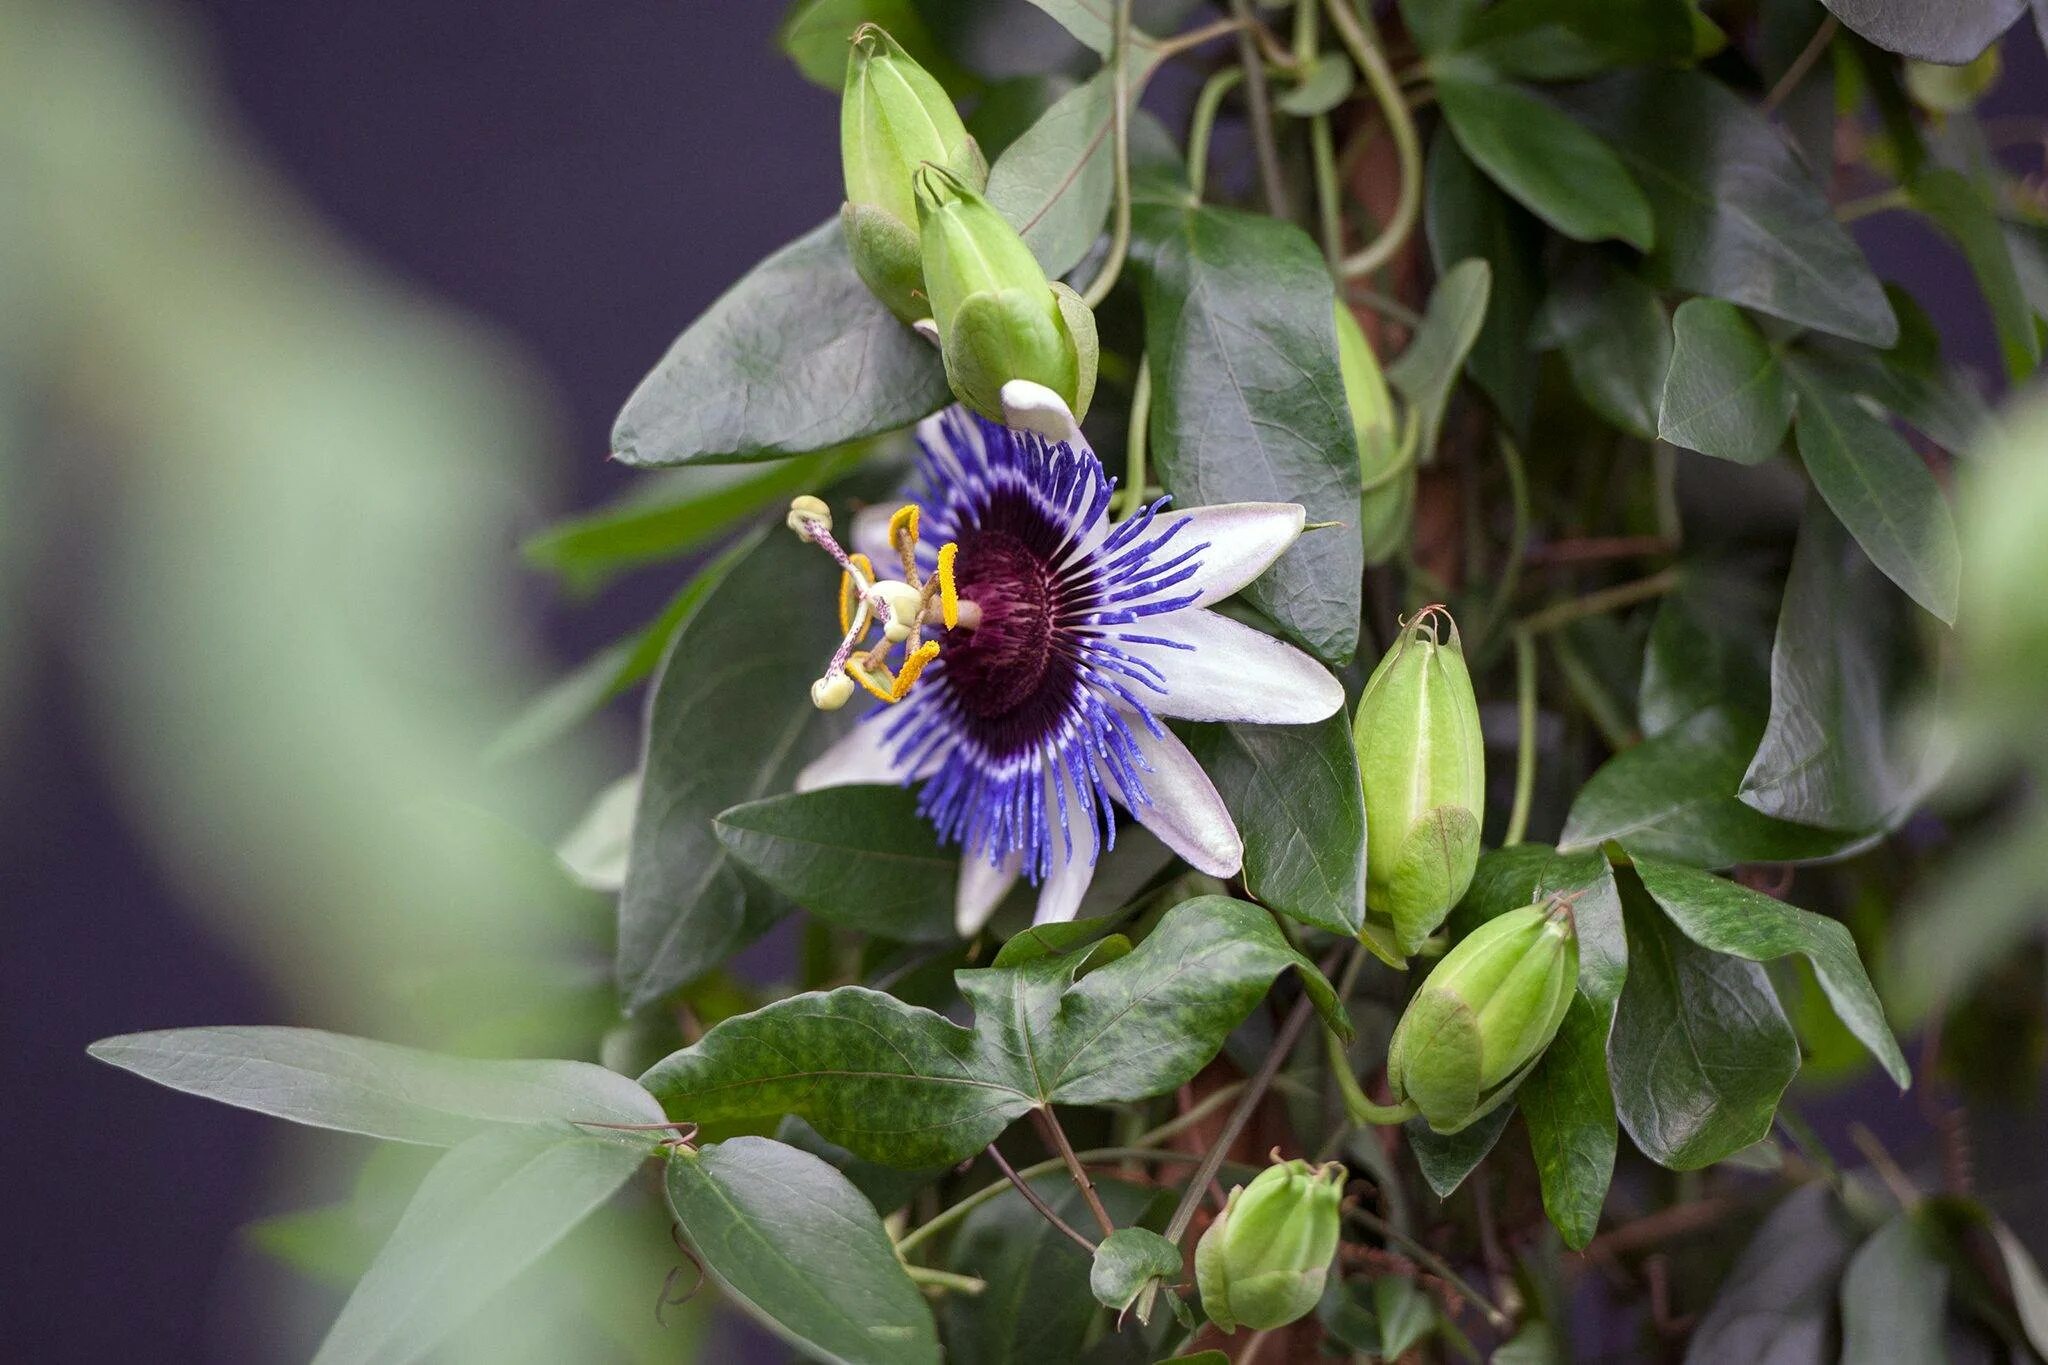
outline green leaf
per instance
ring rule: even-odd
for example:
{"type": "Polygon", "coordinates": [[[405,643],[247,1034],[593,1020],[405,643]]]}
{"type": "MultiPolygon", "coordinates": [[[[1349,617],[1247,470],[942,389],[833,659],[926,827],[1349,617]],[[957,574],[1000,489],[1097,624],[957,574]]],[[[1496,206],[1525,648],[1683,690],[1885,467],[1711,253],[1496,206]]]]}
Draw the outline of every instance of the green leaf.
{"type": "Polygon", "coordinates": [[[945,87],[956,91],[972,79],[953,62],[929,31],[914,0],[798,0],[788,10],[776,35],[777,45],[791,58],[808,81],[835,92],[842,89],[848,64],[851,35],[865,22],[878,23],[945,87]]]}
{"type": "MultiPolygon", "coordinates": [[[[1503,194],[1466,155],[1447,127],[1440,127],[1430,146],[1424,202],[1426,227],[1432,258],[1441,279],[1456,263],[1469,259],[1483,260],[1491,271],[1490,286],[1483,304],[1484,321],[1463,362],[1516,434],[1526,436],[1537,385],[1538,359],[1528,341],[1538,310],[1543,229],[1534,216],[1503,194]]],[[[1432,419],[1422,457],[1433,456],[1436,424],[1432,419]]]]}
{"type": "Polygon", "coordinates": [[[1612,426],[1648,439],[1657,435],[1660,395],[1672,362],[1672,326],[1655,291],[1630,272],[1620,269],[1601,252],[1576,252],[1552,288],[1540,326],[1549,340],[1561,345],[1575,386],[1591,408],[1612,426]]]}
{"type": "Polygon", "coordinates": [[[1398,1276],[1384,1276],[1373,1284],[1374,1304],[1379,1336],[1379,1354],[1389,1361],[1398,1359],[1428,1336],[1435,1327],[1437,1317],[1435,1304],[1427,1292],[1412,1280],[1398,1276]]]}
{"type": "Polygon", "coordinates": [[[556,858],[575,883],[590,890],[615,894],[622,887],[631,844],[632,822],[639,798],[639,775],[631,772],[607,785],[593,800],[583,816],[556,847],[556,858]]]}
{"type": "Polygon", "coordinates": [[[991,169],[986,198],[1025,239],[1049,277],[1060,278],[1080,263],[1102,230],[1114,193],[1112,70],[1107,67],[1065,95],[1003,152],[991,169]]]}
{"type": "Polygon", "coordinates": [[[1618,1146],[1617,1123],[1605,1055],[1611,1012],[1582,995],[1574,998],[1558,1033],[1537,1068],[1518,1089],[1515,1098],[1523,1113],[1539,1176],[1545,1211],[1568,1247],[1582,1251],[1595,1235],[1612,1175],[1618,1146]]]}
{"type": "Polygon", "coordinates": [[[1346,716],[1341,712],[1312,726],[1210,725],[1191,730],[1189,745],[1221,794],[1244,841],[1244,885],[1257,900],[1292,918],[1343,936],[1356,937],[1364,921],[1365,819],[1356,755],[1346,716]]]}
{"type": "Polygon", "coordinates": [[[506,1126],[563,1129],[573,1120],[639,1124],[663,1118],[658,1105],[633,1081],[590,1063],[558,1060],[487,1060],[450,1056],[312,1029],[256,1026],[227,1026],[126,1034],[101,1040],[88,1047],[89,1055],[174,1089],[303,1124],[434,1146],[453,1146],[488,1130],[506,1126]]]}
{"type": "Polygon", "coordinates": [[[1971,378],[1942,359],[1938,334],[1924,310],[1895,284],[1885,289],[1901,322],[1901,342],[1887,351],[1829,338],[1808,337],[1798,349],[1801,364],[1828,385],[1879,404],[1949,451],[1974,450],[1991,417],[1971,378]]]}
{"type": "Polygon", "coordinates": [[[1413,1119],[1402,1126],[1424,1180],[1440,1199],[1448,1198],[1495,1146],[1515,1111],[1515,1100],[1505,1101],[1452,1135],[1437,1134],[1423,1119],[1413,1119]]]}
{"type": "Polygon", "coordinates": [[[628,465],[653,466],[773,459],[819,451],[906,425],[937,409],[950,398],[938,352],[887,311],[855,274],[836,217],[763,261],[731,288],[685,331],[629,398],[612,431],[612,455],[628,465]]]}
{"type": "Polygon", "coordinates": [[[835,1169],[879,1212],[887,1214],[899,1209],[918,1191],[933,1183],[946,1173],[942,1167],[907,1171],[863,1160],[846,1149],[826,1140],[801,1119],[792,1116],[784,1119],[777,1127],[774,1136],[777,1141],[819,1158],[835,1169]]]}
{"type": "Polygon", "coordinates": [[[1418,460],[1433,460],[1444,414],[1452,391],[1486,320],[1492,270],[1484,259],[1468,259],[1441,273],[1423,318],[1403,353],[1386,368],[1386,378],[1416,412],[1420,436],[1418,460]]]}
{"type": "Polygon", "coordinates": [[[1657,242],[1647,261],[1653,279],[1662,284],[1728,300],[1798,324],[1879,346],[1890,346],[1899,327],[1881,288],[1852,239],[1833,217],[1831,206],[1774,128],[1741,98],[1708,76],[1689,72],[1635,72],[1603,79],[1560,97],[1615,149],[1650,202],[1657,227],[1657,242]]]}
{"type": "Polygon", "coordinates": [[[670,1157],[665,1183],[669,1204],[700,1264],[734,1304],[777,1335],[808,1354],[853,1365],[900,1365],[941,1360],[936,1329],[930,1310],[898,1259],[889,1235],[870,1203],[837,1171],[815,1156],[766,1138],[740,1137],[670,1157]]]}
{"type": "Polygon", "coordinates": [[[1459,44],[1470,57],[1506,74],[1547,81],[1580,79],[1616,65],[1681,65],[1691,61],[1697,49],[1694,22],[1698,15],[1689,0],[1503,0],[1464,24],[1459,44]]]}
{"type": "Polygon", "coordinates": [[[1338,370],[1333,284],[1321,253],[1299,228],[1257,214],[1180,204],[1141,204],[1135,214],[1149,355],[1155,382],[1150,438],[1162,481],[1183,506],[1247,501],[1298,501],[1311,521],[1335,524],[1305,536],[1247,589],[1245,596],[1289,635],[1326,660],[1343,660],[1357,648],[1364,554],[1357,525],[1362,480],[1348,405],[1338,370]]]}
{"type": "Polygon", "coordinates": [[[1998,206],[1991,190],[1954,170],[1938,167],[1922,171],[1913,181],[1909,190],[1913,204],[1935,221],[1958,244],[1976,277],[1997,332],[2008,377],[2016,382],[2028,377],[2041,361],[2041,339],[2022,289],[2016,267],[1999,219],[1998,206]]]}
{"type": "Polygon", "coordinates": [[[718,841],[739,866],[823,920],[890,939],[940,943],[955,938],[953,919],[959,859],[941,847],[931,825],[918,814],[916,794],[903,787],[847,786],[770,798],[727,809],[714,822],[718,841]]]}
{"type": "Polygon", "coordinates": [[[1155,1280],[1170,1284],[1179,1278],[1183,1263],[1180,1247],[1160,1234],[1143,1228],[1121,1227],[1097,1244],[1088,1284],[1097,1302],[1118,1311],[1128,1308],[1149,1283],[1155,1280]]]}
{"type": "Polygon", "coordinates": [[[1680,587],[1658,605],[1646,647],[1638,701],[1638,720],[1645,735],[1656,736],[1708,708],[1725,704],[1734,715],[1767,713],[1770,695],[1769,666],[1778,597],[1775,584],[1768,590],[1753,578],[1732,572],[1689,566],[1680,587]]]}
{"type": "Polygon", "coordinates": [[[1948,1358],[1944,1343],[1948,1290],[1948,1269],[1930,1247],[1914,1215],[1899,1212],[1859,1248],[1849,1262],[1841,1284],[1840,1297],[1843,1328],[1842,1360],[1882,1360],[1900,1365],[1942,1365],[1948,1358]]]}
{"type": "Polygon", "coordinates": [[[1325,53],[1311,63],[1306,74],[1298,83],[1275,100],[1276,108],[1295,117],[1308,118],[1329,112],[1348,99],[1354,87],[1356,72],[1349,59],[1341,53],[1325,53]]]}
{"type": "Polygon", "coordinates": [[[1712,953],[1695,945],[1655,909],[1626,900],[1630,970],[1608,1041],[1608,1061],[1618,1118],[1639,1149],[1661,1165],[1677,1170],[1703,1169],[1767,1135],[1780,1097],[1800,1065],[1796,1039],[1763,970],[1753,963],[1712,953]]]}
{"type": "Polygon", "coordinates": [[[2038,1356],[2048,1357],[2048,1282],[2031,1253],[2003,1220],[1992,1219],[1991,1231],[2005,1270],[2018,1317],[2029,1343],[2038,1356]]]}
{"type": "Polygon", "coordinates": [[[1674,344],[1657,414],[1657,435],[1662,439],[1698,452],[1742,464],[1758,464],[1772,457],[1782,445],[1793,416],[1794,397],[1777,354],[1739,308],[1719,300],[1698,298],[1682,303],[1674,316],[1674,344]]]}
{"type": "Polygon", "coordinates": [[[860,986],[796,996],[718,1024],[703,1039],[656,1064],[642,1081],[674,1116],[696,1122],[798,1113],[827,1138],[864,1157],[897,1166],[945,1166],[972,1156],[1026,1110],[1044,1103],[1087,1104],[1133,1101],[1174,1089],[1206,1065],[1284,967],[1294,966],[1327,1022],[1347,1032],[1326,979],[1287,944],[1264,910],[1226,897],[1208,895],[1178,904],[1130,954],[1072,980],[1087,952],[1032,958],[1018,966],[960,971],[955,980],[977,1014],[972,1030],[860,986]]]}
{"type": "Polygon", "coordinates": [[[1816,1181],[1794,1190],[1769,1214],[1730,1271],[1689,1343],[1687,1359],[1696,1361],[1797,1362],[1836,1360],[1835,1311],[1838,1284],[1861,1232],[1826,1182],[1816,1181]]]}
{"type": "MultiPolygon", "coordinates": [[[[1007,1191],[973,1210],[963,1222],[946,1259],[948,1269],[982,1279],[989,1286],[980,1296],[947,1295],[941,1308],[949,1365],[1038,1365],[1076,1360],[1098,1311],[1090,1291],[1091,1259],[1013,1191],[1007,1191]]],[[[1114,1221],[1124,1226],[1141,1219],[1158,1191],[1120,1181],[1097,1180],[1097,1192],[1114,1221]]],[[[1089,1216],[1082,1197],[1065,1171],[1032,1180],[1032,1188],[1064,1219],[1076,1227],[1089,1216]]]]}
{"type": "Polygon", "coordinates": [[[1622,841],[1635,849],[1703,867],[1725,867],[1748,862],[1806,862],[1839,856],[1863,841],[1864,832],[1812,828],[1767,815],[1737,797],[1764,728],[1751,717],[1718,705],[1609,758],[1579,790],[1558,843],[1566,853],[1593,849],[1609,841],[1622,841]]]}
{"type": "Polygon", "coordinates": [[[1656,237],[1650,205],[1616,154],[1579,124],[1529,90],[1493,81],[1479,68],[1438,69],[1436,91],[1449,123],[1466,152],[1496,183],[1561,234],[1579,241],[1620,239],[1647,251],[1656,237]]]}
{"type": "Polygon", "coordinates": [[[651,692],[642,768],[642,788],[620,911],[618,976],[627,1012],[638,1012],[717,963],[773,921],[786,907],[777,897],[743,881],[714,833],[713,820],[723,810],[788,788],[801,767],[825,749],[842,723],[809,705],[808,690],[837,636],[831,605],[832,577],[814,549],[776,525],[756,533],[739,552],[740,557],[677,632],[651,692]]]}
{"type": "Polygon", "coordinates": [[[1881,1003],[1862,964],[1854,939],[1844,925],[1695,869],[1642,857],[1630,851],[1645,888],[1684,934],[1696,944],[1712,952],[1765,963],[1794,952],[1807,959],[1841,1022],[1875,1056],[1902,1090],[1910,1085],[1910,1070],[1887,1023],[1881,1003]]]}
{"type": "MultiPolygon", "coordinates": [[[[1053,18],[1075,38],[1098,54],[1107,57],[1113,50],[1115,6],[1114,0],[1029,0],[1032,4],[1053,18]]],[[[1131,36],[1134,49],[1146,50],[1156,46],[1156,41],[1144,33],[1133,29],[1131,36]]]]}
{"type": "Polygon", "coordinates": [[[677,471],[650,481],[651,486],[615,505],[563,521],[522,543],[521,554],[528,563],[559,575],[572,593],[591,593],[629,569],[682,556],[750,514],[785,502],[796,494],[817,492],[833,483],[860,463],[866,451],[859,447],[829,450],[766,467],[716,466],[677,471]]]}
{"type": "Polygon", "coordinates": [[[453,1148],[432,1168],[381,1251],[349,1297],[315,1357],[316,1365],[368,1362],[397,1365],[423,1357],[601,1205],[633,1175],[648,1154],[647,1147],[531,1129],[482,1133],[453,1148]]]}
{"type": "Polygon", "coordinates": [[[1923,785],[1921,743],[1900,713],[1916,677],[1911,609],[1891,590],[1826,509],[1810,502],[1793,559],[1772,656],[1772,703],[1769,723],[1741,784],[1742,802],[1775,817],[1830,829],[1865,831],[1887,828],[1904,817],[1923,785]]]}
{"type": "Polygon", "coordinates": [[[2019,17],[2025,0],[1946,0],[1936,5],[1914,0],[1822,0],[1845,26],[1883,49],[1925,61],[1960,67],[1976,58],[2019,17]]]}

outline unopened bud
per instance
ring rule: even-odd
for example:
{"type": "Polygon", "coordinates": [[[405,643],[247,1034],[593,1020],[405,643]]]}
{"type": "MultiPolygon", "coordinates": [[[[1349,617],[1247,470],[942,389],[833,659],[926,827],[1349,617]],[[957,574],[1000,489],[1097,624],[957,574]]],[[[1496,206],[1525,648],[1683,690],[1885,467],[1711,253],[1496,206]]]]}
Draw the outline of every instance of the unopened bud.
{"type": "Polygon", "coordinates": [[[1049,281],[1025,241],[967,181],[941,166],[925,165],[916,178],[924,279],[951,389],[962,402],[993,421],[1005,420],[1000,393],[1005,382],[1022,379],[1045,386],[1065,402],[1077,421],[1084,415],[1094,387],[1098,352],[1093,314],[1069,287],[1049,281]]]}
{"type": "Polygon", "coordinates": [[[835,711],[842,708],[852,696],[855,688],[853,680],[844,672],[830,674],[817,680],[811,685],[810,694],[813,706],[822,711],[835,711]]]}
{"type": "Polygon", "coordinates": [[[1297,1158],[1268,1167],[1248,1185],[1232,1188],[1223,1210],[1198,1242],[1195,1257],[1196,1276],[1204,1312],[1220,1330],[1233,1333],[1240,1325],[1263,1332],[1303,1318],[1319,1301],[1338,1242],[1345,1167],[1335,1162],[1317,1167],[1297,1158]]]}
{"type": "Polygon", "coordinates": [[[873,292],[907,323],[929,316],[931,309],[923,295],[914,174],[927,162],[947,168],[978,190],[987,183],[988,167],[974,139],[967,133],[955,107],[939,83],[878,25],[864,24],[854,35],[843,91],[841,141],[847,201],[841,217],[856,270],[873,292]]]}
{"type": "Polygon", "coordinates": [[[1413,468],[1397,470],[1400,452],[1391,397],[1380,366],[1351,309],[1339,298],[1334,307],[1340,369],[1355,438],[1363,486],[1359,524],[1367,563],[1376,565],[1390,558],[1405,538],[1413,504],[1415,477],[1413,468]]]}
{"type": "Polygon", "coordinates": [[[1430,606],[1416,613],[1369,679],[1354,719],[1354,740],[1359,762],[1367,824],[1367,943],[1397,965],[1437,929],[1469,885],[1477,862],[1484,794],[1484,754],[1476,700],[1453,620],[1441,606],[1430,606]],[[1386,951],[1372,931],[1375,921],[1391,931],[1393,951],[1386,951]]]}
{"type": "Polygon", "coordinates": [[[1504,1101],[1550,1045],[1569,1008],[1577,977],[1578,950],[1572,919],[1563,906],[1532,905],[1508,912],[1486,922],[1454,946],[1437,965],[1410,1002],[1388,1045],[1387,1082],[1397,1101],[1410,1102],[1437,1133],[1457,1132],[1504,1101]]]}

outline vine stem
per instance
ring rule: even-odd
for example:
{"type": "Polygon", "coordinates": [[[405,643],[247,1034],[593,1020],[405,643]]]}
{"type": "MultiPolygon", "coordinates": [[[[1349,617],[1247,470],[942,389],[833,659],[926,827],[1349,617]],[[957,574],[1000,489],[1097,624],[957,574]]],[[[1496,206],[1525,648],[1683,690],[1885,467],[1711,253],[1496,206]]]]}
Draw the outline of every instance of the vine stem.
{"type": "Polygon", "coordinates": [[[1255,18],[1251,11],[1251,0],[1231,0],[1231,9],[1242,25],[1238,34],[1240,65],[1245,79],[1247,114],[1262,191],[1270,214],[1277,218],[1288,218],[1285,186],[1282,180],[1265,68],[1253,31],[1255,18]]]}
{"type": "Polygon", "coordinates": [[[1603,589],[1555,604],[1524,618],[1519,628],[1532,636],[1549,632],[1578,620],[1616,610],[1669,593],[1679,586],[1680,576],[1676,569],[1666,569],[1649,577],[1603,589]]]}
{"type": "Polygon", "coordinates": [[[1112,87],[1112,134],[1115,193],[1112,235],[1108,255],[1094,280],[1082,294],[1083,301],[1092,309],[1101,305],[1116,284],[1129,250],[1132,219],[1132,198],[1129,149],[1130,99],[1131,95],[1129,65],[1131,42],[1133,0],[1117,0],[1111,55],[1112,87]]]}
{"type": "MultiPolygon", "coordinates": [[[[1028,1203],[1057,1230],[1080,1246],[1092,1257],[1097,1245],[1061,1218],[1010,1164],[993,1142],[985,1150],[1008,1181],[1028,1203]]],[[[903,1246],[898,1243],[899,1253],[903,1246]]]]}
{"type": "Polygon", "coordinates": [[[1503,847],[1517,845],[1524,840],[1531,809],[1536,765],[1537,665],[1534,639],[1526,629],[1517,629],[1512,636],[1516,662],[1518,743],[1516,775],[1512,807],[1503,840],[1503,847]]]}
{"type": "Polygon", "coordinates": [[[1051,1105],[1047,1104],[1039,1110],[1054,1146],[1082,1195],[1104,1236],[1108,1237],[1116,1231],[1115,1225],[1100,1198],[1093,1181],[1079,1159],[1051,1105]]]}
{"type": "Polygon", "coordinates": [[[1208,150],[1214,125],[1222,100],[1244,77],[1243,68],[1234,66],[1219,69],[1210,76],[1199,91],[1191,117],[1187,154],[1188,175],[1191,197],[1198,203],[1202,197],[1206,181],[1208,150]]]}
{"type": "Polygon", "coordinates": [[[1345,277],[1368,275],[1383,267],[1405,243],[1419,217],[1422,197],[1422,163],[1419,140],[1411,112],[1395,78],[1377,44],[1349,0],[1324,0],[1324,7],[1340,37],[1369,83],[1394,140],[1399,166],[1399,198],[1393,216],[1372,242],[1340,263],[1345,277]]]}
{"type": "Polygon", "coordinates": [[[1512,1325],[1512,1318],[1490,1298],[1457,1273],[1449,1264],[1429,1248],[1362,1208],[1355,1207],[1345,1211],[1345,1216],[1359,1222],[1383,1238],[1401,1247],[1404,1253],[1477,1305],[1496,1329],[1504,1330],[1512,1325]]]}
{"type": "Polygon", "coordinates": [[[906,1264],[903,1268],[914,1283],[939,1289],[974,1296],[985,1292],[988,1287],[986,1281],[972,1276],[958,1274],[924,1266],[906,1264]]]}
{"type": "Polygon", "coordinates": [[[1127,460],[1125,485],[1119,492],[1113,516],[1119,519],[1134,515],[1146,500],[1147,448],[1149,418],[1152,396],[1152,379],[1148,355],[1141,356],[1134,381],[1126,439],[1127,460]]]}
{"type": "MultiPolygon", "coordinates": [[[[974,1209],[1012,1187],[1010,1180],[1006,1178],[992,1182],[945,1209],[926,1222],[904,1234],[896,1243],[899,1254],[906,1254],[917,1246],[956,1224],[974,1209]]],[[[1078,1153],[1080,1160],[1087,1161],[1144,1160],[1194,1164],[1201,1159],[1194,1153],[1158,1149],[1142,1145],[1167,1135],[1161,1129],[1136,1139],[1138,1146],[1091,1149],[1078,1153]]],[[[1056,1157],[1019,1170],[1017,1175],[1026,1181],[1061,1169],[1065,1162],[1056,1157]]]]}
{"type": "Polygon", "coordinates": [[[1768,117],[1802,81],[1827,50],[1840,27],[1839,21],[1834,14],[1828,13],[1808,43],[1764,98],[1759,107],[1761,113],[1768,117]]]}

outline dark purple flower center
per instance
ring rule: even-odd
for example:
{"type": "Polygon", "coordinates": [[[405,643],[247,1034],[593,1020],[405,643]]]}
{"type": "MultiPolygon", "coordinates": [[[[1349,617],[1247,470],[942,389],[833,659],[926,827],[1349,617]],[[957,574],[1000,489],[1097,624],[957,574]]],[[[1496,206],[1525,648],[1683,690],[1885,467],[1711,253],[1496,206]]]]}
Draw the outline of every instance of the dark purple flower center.
{"type": "Polygon", "coordinates": [[[1066,714],[1078,682],[1070,650],[1063,647],[1058,635],[1068,592],[1039,550],[1008,530],[982,529],[962,535],[955,570],[961,596],[981,607],[981,622],[976,630],[951,630],[942,641],[944,676],[972,730],[994,754],[1014,753],[1035,743],[1066,714]]]}

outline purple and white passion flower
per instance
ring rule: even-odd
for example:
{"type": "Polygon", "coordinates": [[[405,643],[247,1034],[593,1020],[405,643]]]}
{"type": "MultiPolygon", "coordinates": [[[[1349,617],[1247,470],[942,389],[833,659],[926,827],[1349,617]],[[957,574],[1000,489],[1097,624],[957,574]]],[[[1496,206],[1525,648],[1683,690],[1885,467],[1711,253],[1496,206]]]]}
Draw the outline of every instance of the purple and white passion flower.
{"type": "Polygon", "coordinates": [[[830,550],[843,566],[842,615],[848,638],[812,692],[820,707],[843,705],[857,682],[885,703],[798,776],[798,790],[857,783],[922,783],[918,807],[944,838],[964,849],[956,913],[962,935],[975,934],[1020,875],[1039,887],[1038,922],[1071,919],[1114,832],[1114,801],[1196,869],[1221,877],[1239,872],[1243,842],[1216,788],[1164,719],[1280,724],[1318,722],[1344,705],[1342,685],[1307,654],[1207,608],[1250,583],[1302,534],[1305,511],[1294,503],[1244,503],[1169,511],[1163,498],[1119,523],[1109,520],[1112,484],[1059,396],[1039,385],[1015,380],[1001,390],[1007,427],[955,406],[923,422],[913,504],[890,517],[887,546],[868,556],[839,549],[821,503],[799,498],[790,525],[830,550]],[[897,560],[902,580],[879,576],[872,562],[897,560]],[[904,660],[893,673],[885,660],[900,645],[904,660]],[[860,648],[875,625],[883,629],[872,648],[860,648]]]}

